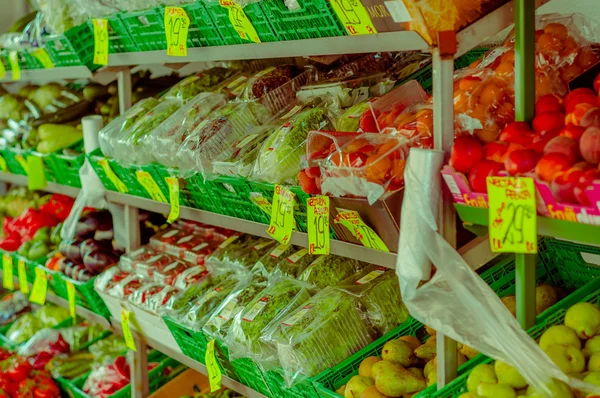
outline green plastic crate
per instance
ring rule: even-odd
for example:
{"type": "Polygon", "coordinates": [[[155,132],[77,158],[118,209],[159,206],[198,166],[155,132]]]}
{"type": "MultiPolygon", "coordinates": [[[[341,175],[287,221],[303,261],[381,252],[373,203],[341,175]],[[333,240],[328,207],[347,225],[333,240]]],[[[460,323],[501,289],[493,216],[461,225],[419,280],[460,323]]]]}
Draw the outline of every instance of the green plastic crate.
{"type": "MultiPolygon", "coordinates": [[[[77,156],[65,155],[60,151],[47,155],[45,162],[55,181],[60,184],[80,188],[82,187],[79,172],[85,161],[85,154],[75,155],[77,156]]],[[[83,141],[82,141],[72,146],[72,148],[83,152],[83,141]]]]}
{"type": "Polygon", "coordinates": [[[218,30],[214,24],[203,2],[198,1],[181,6],[187,12],[190,19],[190,25],[188,31],[187,47],[197,47],[220,46],[225,44],[218,30]]]}
{"type": "Polygon", "coordinates": [[[7,72],[10,71],[11,71],[11,66],[9,62],[9,51],[5,49],[0,49],[0,61],[4,67],[4,68],[7,72]]]}
{"type": "Polygon", "coordinates": [[[221,213],[221,204],[218,198],[213,197],[206,186],[203,176],[201,174],[197,174],[186,179],[188,191],[192,202],[194,203],[196,208],[215,213],[221,213]]]}
{"type": "Polygon", "coordinates": [[[100,149],[98,148],[91,153],[86,155],[88,159],[90,164],[96,173],[102,183],[106,189],[114,192],[118,192],[116,187],[108,177],[104,169],[100,166],[99,162],[104,159],[107,159],[103,155],[100,149]]]}
{"type": "Polygon", "coordinates": [[[250,201],[250,194],[252,190],[246,179],[242,177],[234,176],[220,176],[213,180],[208,180],[204,182],[209,195],[220,204],[219,213],[229,216],[262,223],[269,223],[269,217],[257,206],[250,201]]]}
{"type": "Polygon", "coordinates": [[[180,324],[175,320],[165,316],[163,319],[167,325],[177,343],[184,354],[198,362],[205,364],[205,360],[207,345],[208,343],[204,335],[204,333],[195,331],[187,327],[180,324]]]}
{"type": "Polygon", "coordinates": [[[42,69],[44,68],[40,61],[34,56],[32,54],[30,50],[24,50],[19,52],[19,63],[21,69],[42,69]]]}
{"type": "MultiPolygon", "coordinates": [[[[179,177],[179,169],[170,168],[160,165],[155,165],[151,174],[155,181],[164,180],[168,177],[173,177],[178,178],[179,184],[179,191],[180,205],[195,208],[199,208],[194,199],[195,194],[194,190],[196,189],[190,180],[179,177]]],[[[166,188],[163,192],[168,200],[170,195],[166,188]]]]}
{"type": "Polygon", "coordinates": [[[156,7],[139,11],[134,11],[120,14],[120,18],[135,43],[140,51],[166,50],[167,46],[164,24],[164,20],[163,9],[156,7]]]}
{"type": "MultiPolygon", "coordinates": [[[[252,42],[251,40],[242,39],[234,28],[229,17],[229,10],[221,6],[218,1],[207,1],[204,4],[216,28],[221,35],[225,45],[247,44],[252,42]]],[[[269,42],[278,41],[278,38],[264,10],[259,3],[247,4],[243,9],[248,18],[252,24],[261,42],[269,42]]]]}
{"type": "MultiPolygon", "coordinates": [[[[108,37],[109,41],[108,48],[108,52],[111,53],[136,52],[139,50],[137,45],[126,28],[121,18],[121,13],[117,13],[105,18],[108,20],[108,37]]],[[[86,23],[93,35],[94,29],[92,19],[89,19],[86,23]]]]}
{"type": "Polygon", "coordinates": [[[29,152],[28,150],[11,147],[7,147],[7,148],[0,150],[0,152],[7,164],[8,171],[14,174],[23,175],[27,175],[26,169],[22,166],[24,161],[26,165],[27,156],[29,152]],[[20,158],[21,161],[17,160],[20,158]]]}
{"type": "Polygon", "coordinates": [[[81,66],[80,65],[86,66],[92,70],[98,69],[100,65],[93,65],[94,49],[94,35],[93,31],[88,24],[81,24],[70,29],[62,35],[49,36],[44,38],[46,51],[52,60],[55,67],[81,66]]]}
{"type": "Polygon", "coordinates": [[[342,36],[346,36],[346,31],[342,24],[334,12],[328,0],[298,0],[299,9],[295,10],[291,10],[287,8],[283,0],[270,0],[259,3],[267,16],[277,36],[282,40],[293,40],[328,37],[342,36]]]}
{"type": "Polygon", "coordinates": [[[255,362],[248,358],[240,358],[230,361],[231,365],[238,377],[241,383],[266,396],[276,398],[280,398],[273,393],[263,372],[255,362]]]}
{"type": "Polygon", "coordinates": [[[121,164],[113,159],[109,159],[109,165],[113,171],[117,176],[126,186],[128,191],[127,193],[131,195],[149,199],[151,198],[149,194],[145,188],[141,185],[137,179],[136,172],[138,170],[142,170],[141,166],[137,166],[135,167],[130,165],[126,166],[121,165],[121,164]]]}
{"type": "Polygon", "coordinates": [[[84,282],[74,280],[68,277],[59,271],[47,271],[52,275],[53,283],[53,289],[56,295],[66,300],[68,300],[67,282],[71,282],[75,288],[75,296],[76,304],[106,318],[110,318],[110,312],[102,299],[94,289],[94,284],[96,277],[84,282]]]}
{"type": "Polygon", "coordinates": [[[469,67],[473,62],[483,57],[489,50],[489,48],[480,47],[482,48],[477,48],[473,49],[465,54],[455,59],[454,64],[455,69],[460,69],[469,67]]]}

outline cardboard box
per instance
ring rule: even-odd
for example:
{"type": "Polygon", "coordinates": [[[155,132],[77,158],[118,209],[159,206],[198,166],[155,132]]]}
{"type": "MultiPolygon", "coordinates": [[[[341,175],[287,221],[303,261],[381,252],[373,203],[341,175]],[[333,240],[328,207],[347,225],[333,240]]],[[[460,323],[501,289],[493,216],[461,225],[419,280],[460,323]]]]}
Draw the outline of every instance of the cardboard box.
{"type": "Polygon", "coordinates": [[[361,0],[363,5],[367,11],[372,22],[378,33],[408,30],[408,23],[410,20],[410,16],[403,3],[402,0],[361,0]]]}
{"type": "Polygon", "coordinates": [[[166,384],[150,396],[150,398],[170,398],[187,396],[191,396],[193,397],[196,392],[209,392],[209,381],[206,376],[192,369],[189,369],[184,372],[166,384]]]}

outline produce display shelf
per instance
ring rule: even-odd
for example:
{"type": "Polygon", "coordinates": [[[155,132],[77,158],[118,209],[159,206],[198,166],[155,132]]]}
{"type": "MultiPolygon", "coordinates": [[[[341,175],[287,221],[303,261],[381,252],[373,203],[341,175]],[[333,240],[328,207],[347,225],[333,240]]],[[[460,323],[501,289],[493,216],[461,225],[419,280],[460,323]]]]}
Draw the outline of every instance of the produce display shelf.
{"type": "MultiPolygon", "coordinates": [[[[93,77],[92,71],[85,66],[73,66],[69,67],[60,67],[48,69],[22,69],[20,72],[20,80],[23,81],[29,80],[44,81],[54,81],[63,79],[67,79],[71,80],[76,79],[88,79],[93,77]]],[[[6,71],[4,78],[0,79],[0,83],[4,83],[13,82],[12,72],[6,71]]]]}
{"type": "MultiPolygon", "coordinates": [[[[538,235],[593,245],[600,245],[600,226],[595,225],[585,224],[539,216],[537,216],[537,231],[538,235]]],[[[489,223],[489,209],[485,208],[479,208],[470,206],[455,204],[455,208],[463,223],[487,227],[489,223]]]]}
{"type": "MultiPolygon", "coordinates": [[[[64,195],[75,198],[80,193],[80,188],[77,188],[59,184],[50,182],[48,182],[47,186],[42,190],[51,193],[56,193],[64,195]]],[[[28,177],[11,173],[0,172],[0,182],[10,183],[16,185],[27,186],[28,182],[28,177]]]]}

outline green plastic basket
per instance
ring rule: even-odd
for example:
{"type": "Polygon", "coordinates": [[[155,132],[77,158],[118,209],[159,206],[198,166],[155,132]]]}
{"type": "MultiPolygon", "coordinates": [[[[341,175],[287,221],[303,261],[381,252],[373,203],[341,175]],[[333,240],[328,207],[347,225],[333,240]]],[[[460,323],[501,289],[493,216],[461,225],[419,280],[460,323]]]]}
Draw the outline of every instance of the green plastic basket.
{"type": "Polygon", "coordinates": [[[241,358],[230,361],[231,365],[238,377],[241,383],[266,396],[275,398],[279,398],[279,396],[274,394],[273,393],[263,372],[255,362],[248,358],[241,358]]]}
{"type": "Polygon", "coordinates": [[[206,186],[203,176],[201,174],[197,174],[186,179],[187,183],[188,193],[192,202],[193,202],[196,208],[215,213],[221,213],[221,204],[218,198],[213,197],[206,186]]]}
{"type": "Polygon", "coordinates": [[[113,171],[117,176],[126,186],[128,191],[127,193],[131,195],[149,199],[151,198],[147,191],[139,182],[136,175],[136,171],[140,170],[144,171],[141,166],[134,166],[136,167],[130,165],[126,166],[121,165],[120,163],[112,159],[109,159],[109,165],[113,171]]]}
{"type": "MultiPolygon", "coordinates": [[[[121,13],[117,13],[105,18],[108,20],[108,36],[109,40],[108,49],[109,53],[137,52],[139,50],[137,45],[126,28],[121,18],[121,13]]],[[[86,22],[93,35],[94,29],[92,19],[91,19],[86,22]]]]}
{"type": "MultiPolygon", "coordinates": [[[[229,10],[221,6],[218,1],[207,1],[204,4],[216,28],[221,35],[225,45],[247,44],[253,42],[248,39],[242,39],[234,28],[229,17],[229,10]]],[[[278,41],[278,38],[270,23],[266,14],[258,3],[247,4],[243,9],[248,18],[252,24],[258,35],[261,42],[269,42],[278,41]]]]}
{"type": "Polygon", "coordinates": [[[67,282],[71,282],[74,285],[76,293],[75,295],[76,305],[86,308],[99,315],[110,319],[110,312],[102,299],[94,289],[94,284],[96,277],[84,282],[74,280],[68,277],[61,272],[57,271],[53,271],[45,270],[52,275],[53,283],[53,289],[56,295],[66,300],[68,300],[67,282]]]}
{"type": "MultiPolygon", "coordinates": [[[[179,177],[179,169],[169,168],[156,164],[151,174],[155,181],[164,180],[168,177],[173,177],[178,178],[179,186],[179,191],[180,205],[195,208],[199,208],[194,201],[192,191],[196,188],[192,186],[192,182],[186,179],[179,177]]],[[[165,197],[169,198],[170,195],[168,191],[164,191],[165,197]]]]}
{"type": "Polygon", "coordinates": [[[36,57],[32,55],[30,50],[24,50],[19,52],[19,63],[21,69],[42,69],[44,68],[40,61],[36,57]]]}
{"type": "Polygon", "coordinates": [[[7,148],[0,150],[0,152],[7,164],[7,168],[11,173],[21,175],[27,175],[26,169],[22,166],[24,161],[26,165],[27,156],[29,152],[28,150],[11,147],[7,147],[7,148]],[[20,161],[17,159],[21,158],[20,161]]]}
{"type": "MultiPolygon", "coordinates": [[[[60,184],[80,188],[82,187],[79,172],[85,161],[85,154],[76,155],[76,156],[62,154],[62,150],[48,155],[45,163],[50,171],[55,181],[60,184]]],[[[83,141],[73,146],[83,151],[83,141]]]]}
{"type": "Polygon", "coordinates": [[[220,46],[225,44],[221,36],[203,2],[198,1],[193,3],[187,4],[182,6],[187,13],[190,19],[190,26],[188,32],[188,38],[187,43],[188,47],[197,47],[220,46]]]}
{"type": "Polygon", "coordinates": [[[102,183],[106,189],[111,191],[118,192],[117,188],[115,186],[112,182],[108,177],[104,169],[100,166],[99,161],[106,159],[103,155],[100,149],[98,148],[91,153],[86,155],[88,159],[90,164],[96,173],[102,183]]]}
{"type": "Polygon", "coordinates": [[[219,213],[229,216],[262,223],[269,223],[269,217],[257,206],[250,201],[250,194],[252,190],[246,179],[242,177],[234,176],[220,176],[213,180],[208,180],[204,182],[208,193],[212,198],[218,202],[220,206],[218,210],[219,213]]]}
{"type": "Polygon", "coordinates": [[[207,345],[208,343],[204,335],[204,333],[195,331],[180,324],[177,321],[165,316],[163,319],[168,327],[177,343],[184,354],[198,362],[205,364],[205,360],[207,345]]]}
{"type": "Polygon", "coordinates": [[[156,7],[139,11],[133,11],[120,14],[120,18],[135,43],[140,51],[166,50],[167,46],[164,24],[164,20],[163,9],[156,7]]]}
{"type": "Polygon", "coordinates": [[[62,35],[49,36],[44,38],[46,51],[52,60],[55,67],[81,66],[80,65],[86,66],[92,70],[98,69],[100,65],[93,65],[94,49],[94,35],[93,31],[88,24],[81,24],[70,29],[62,35]]]}
{"type": "Polygon", "coordinates": [[[454,63],[454,66],[456,70],[469,67],[473,62],[483,57],[489,50],[489,48],[480,47],[482,48],[476,48],[457,58],[454,63]]]}
{"type": "Polygon", "coordinates": [[[11,71],[11,66],[9,62],[9,51],[5,49],[0,49],[0,61],[4,67],[4,68],[7,72],[10,71],[11,71]]]}
{"type": "Polygon", "coordinates": [[[270,0],[259,3],[265,12],[273,28],[280,40],[293,40],[341,36],[346,36],[346,31],[342,24],[334,12],[328,0],[298,0],[299,9],[295,10],[291,10],[287,8],[283,0],[270,0]]]}

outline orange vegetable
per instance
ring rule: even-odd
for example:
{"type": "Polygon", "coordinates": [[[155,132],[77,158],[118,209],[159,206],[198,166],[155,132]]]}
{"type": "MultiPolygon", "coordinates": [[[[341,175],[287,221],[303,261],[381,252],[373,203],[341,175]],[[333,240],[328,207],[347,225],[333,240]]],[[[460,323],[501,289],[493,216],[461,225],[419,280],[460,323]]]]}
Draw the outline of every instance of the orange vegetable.
{"type": "Polygon", "coordinates": [[[392,165],[392,161],[387,157],[381,157],[378,155],[372,155],[367,159],[365,168],[366,178],[368,181],[379,184],[383,184],[386,176],[392,165]]]}

